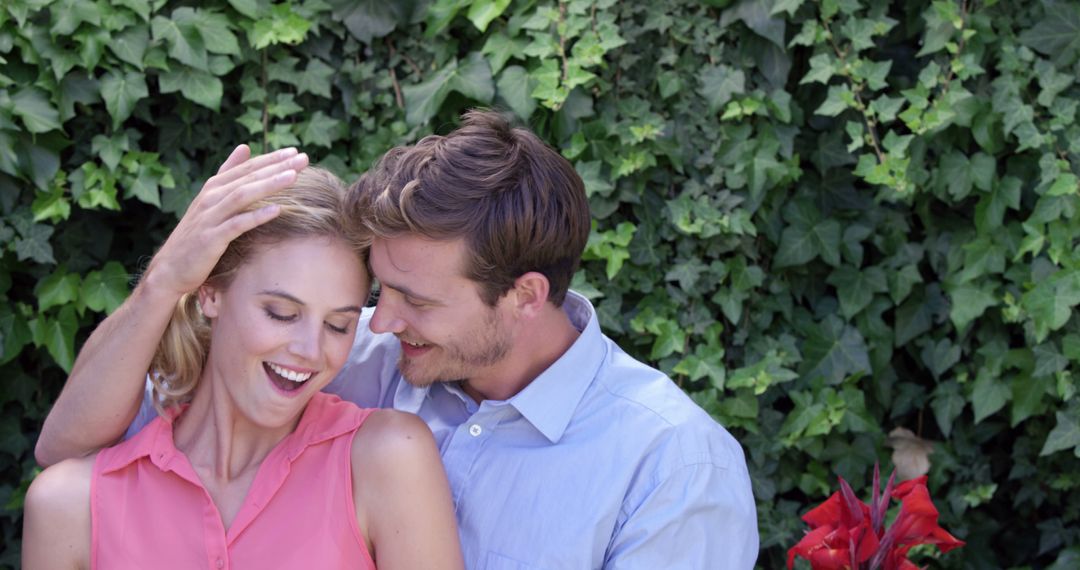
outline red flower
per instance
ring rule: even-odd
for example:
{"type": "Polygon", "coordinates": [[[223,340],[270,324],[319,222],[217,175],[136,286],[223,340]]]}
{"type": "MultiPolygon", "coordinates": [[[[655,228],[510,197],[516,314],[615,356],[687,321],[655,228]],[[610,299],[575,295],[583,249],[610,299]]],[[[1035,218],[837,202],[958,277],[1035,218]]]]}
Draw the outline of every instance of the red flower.
{"type": "Polygon", "coordinates": [[[877,570],[920,570],[906,558],[909,550],[917,544],[936,544],[943,553],[965,544],[937,525],[938,512],[931,501],[924,476],[893,486],[894,477],[890,477],[884,493],[879,495],[879,470],[875,464],[873,498],[870,506],[859,500],[843,478],[839,478],[841,489],[801,518],[812,528],[788,553],[787,568],[792,569],[797,556],[809,560],[814,570],[877,570]],[[900,513],[888,530],[884,530],[884,518],[889,502],[894,498],[901,501],[900,513]]]}

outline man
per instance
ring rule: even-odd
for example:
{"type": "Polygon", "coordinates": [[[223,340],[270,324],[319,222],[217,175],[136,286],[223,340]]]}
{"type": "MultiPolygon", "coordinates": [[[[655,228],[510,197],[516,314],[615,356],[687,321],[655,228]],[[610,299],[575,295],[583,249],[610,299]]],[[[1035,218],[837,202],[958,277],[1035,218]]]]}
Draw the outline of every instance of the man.
{"type": "MultiPolygon", "coordinates": [[[[461,128],[449,135],[427,137],[414,146],[393,149],[353,187],[354,213],[376,231],[369,264],[381,287],[375,309],[360,319],[375,334],[358,334],[349,363],[329,389],[362,406],[385,406],[416,413],[429,424],[439,444],[454,498],[466,563],[472,568],[752,568],[758,549],[755,509],[743,453],[737,442],[661,373],[629,357],[601,333],[591,304],[568,288],[589,234],[589,211],[582,182],[569,163],[528,130],[513,128],[497,113],[468,112],[461,128]]],[[[201,284],[198,268],[213,264],[221,244],[274,212],[241,213],[257,196],[285,185],[290,173],[306,161],[302,155],[249,159],[241,150],[209,182],[157,256],[127,303],[102,324],[85,346],[38,442],[38,458],[44,462],[91,451],[116,438],[134,415],[140,382],[164,325],[156,303],[171,307],[183,289],[201,284]]],[[[146,401],[134,425],[144,423],[153,412],[146,401]]]]}

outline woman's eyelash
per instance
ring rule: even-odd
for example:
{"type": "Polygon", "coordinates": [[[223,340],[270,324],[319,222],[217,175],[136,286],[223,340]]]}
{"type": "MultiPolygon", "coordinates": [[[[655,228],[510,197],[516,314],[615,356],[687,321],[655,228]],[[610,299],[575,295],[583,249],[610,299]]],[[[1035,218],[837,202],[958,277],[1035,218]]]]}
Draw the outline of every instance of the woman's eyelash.
{"type": "Polygon", "coordinates": [[[275,313],[269,309],[264,309],[267,316],[274,320],[285,322],[289,322],[296,318],[292,315],[280,315],[275,313]]]}
{"type": "Polygon", "coordinates": [[[327,323],[327,327],[332,331],[339,334],[344,334],[348,332],[348,327],[338,327],[327,323]]]}

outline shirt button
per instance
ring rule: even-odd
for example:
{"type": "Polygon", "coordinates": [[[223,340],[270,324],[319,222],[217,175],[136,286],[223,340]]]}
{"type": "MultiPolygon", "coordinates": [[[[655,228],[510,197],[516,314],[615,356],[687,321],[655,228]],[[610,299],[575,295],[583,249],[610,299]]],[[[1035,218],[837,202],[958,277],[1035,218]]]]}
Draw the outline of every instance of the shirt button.
{"type": "Polygon", "coordinates": [[[481,435],[482,431],[483,431],[481,426],[477,424],[472,424],[469,428],[469,434],[475,437],[481,435]]]}
{"type": "Polygon", "coordinates": [[[219,558],[217,558],[216,563],[216,567],[220,569],[224,567],[224,563],[223,559],[219,558]]]}

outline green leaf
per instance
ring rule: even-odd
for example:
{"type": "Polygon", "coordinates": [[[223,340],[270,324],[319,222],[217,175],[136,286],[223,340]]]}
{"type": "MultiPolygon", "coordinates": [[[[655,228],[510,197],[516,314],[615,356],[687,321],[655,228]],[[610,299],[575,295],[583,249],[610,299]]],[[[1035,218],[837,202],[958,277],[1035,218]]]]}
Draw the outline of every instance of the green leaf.
{"type": "Polygon", "coordinates": [[[473,51],[457,68],[448,81],[450,89],[482,103],[490,103],[494,96],[495,90],[490,66],[482,54],[473,51]]]}
{"type": "Polygon", "coordinates": [[[149,95],[144,75],[134,72],[121,73],[114,70],[101,79],[100,86],[102,98],[105,102],[108,111],[113,120],[113,129],[118,128],[132,113],[138,101],[149,95]]]}
{"type": "Polygon", "coordinates": [[[0,303],[0,365],[9,362],[18,356],[24,346],[32,342],[32,334],[24,318],[7,303],[0,303]]]}
{"type": "Polygon", "coordinates": [[[875,293],[885,293],[888,289],[885,273],[880,267],[872,267],[861,271],[851,266],[845,265],[833,270],[826,282],[836,286],[842,313],[846,319],[850,319],[868,306],[873,299],[875,293]]]}
{"type": "Polygon", "coordinates": [[[89,273],[83,281],[81,286],[80,297],[85,304],[92,310],[109,314],[113,312],[123,303],[129,292],[129,285],[131,277],[120,263],[111,260],[100,270],[89,273]]]}
{"type": "Polygon", "coordinates": [[[480,32],[485,32],[488,26],[492,21],[500,16],[510,4],[510,0],[473,0],[467,16],[467,17],[480,32]]]}
{"type": "Polygon", "coordinates": [[[961,354],[961,347],[953,345],[951,340],[947,337],[935,342],[927,342],[920,354],[923,363],[929,368],[935,379],[939,379],[954,365],[960,360],[961,354]]]}
{"type": "Polygon", "coordinates": [[[192,22],[199,31],[208,52],[226,55],[240,55],[239,41],[233,32],[228,18],[223,14],[206,10],[196,10],[192,22]]]}
{"type": "Polygon", "coordinates": [[[193,102],[197,103],[214,111],[219,111],[223,92],[223,85],[220,79],[206,72],[188,67],[184,67],[178,71],[168,72],[159,75],[159,88],[162,93],[171,93],[179,91],[184,97],[193,102]]]}
{"type": "Polygon", "coordinates": [[[868,352],[865,342],[858,329],[845,324],[836,317],[831,315],[809,334],[803,347],[804,359],[801,375],[808,379],[823,377],[829,384],[840,384],[846,377],[859,373],[867,373],[871,371],[868,352]]]}
{"type": "Polygon", "coordinates": [[[33,87],[25,87],[14,94],[10,99],[13,104],[12,112],[21,118],[27,130],[32,133],[41,133],[62,128],[59,118],[59,113],[49,100],[48,95],[41,90],[33,87]]]}
{"type": "Polygon", "coordinates": [[[785,19],[772,16],[772,3],[759,0],[742,0],[737,5],[722,12],[721,19],[721,26],[725,26],[732,21],[740,20],[758,35],[768,40],[781,49],[787,47],[784,40],[785,32],[785,19]]]}
{"type": "Polygon", "coordinates": [[[473,52],[465,62],[459,65],[457,61],[452,61],[433,75],[429,75],[425,81],[419,84],[406,86],[402,89],[406,105],[406,118],[408,123],[414,125],[423,124],[436,114],[446,97],[452,90],[482,102],[490,102],[494,95],[494,87],[489,66],[480,53],[473,52]]]}
{"type": "Polygon", "coordinates": [[[655,361],[668,356],[676,352],[681,353],[685,350],[686,338],[686,332],[680,327],[678,323],[670,320],[663,320],[657,325],[658,333],[652,347],[650,355],[650,359],[655,361]]]}
{"type": "Polygon", "coordinates": [[[260,13],[259,4],[259,0],[228,0],[229,4],[240,13],[250,19],[255,19],[259,17],[260,13]]]}
{"type": "Polygon", "coordinates": [[[114,35],[107,46],[120,60],[131,64],[142,70],[144,66],[143,62],[150,39],[150,31],[146,25],[140,24],[125,29],[119,33],[114,35]]]}
{"type": "Polygon", "coordinates": [[[936,421],[944,436],[949,437],[954,422],[961,414],[966,404],[966,400],[960,391],[959,384],[955,382],[945,382],[938,384],[934,391],[931,405],[936,421]]]}
{"type": "Polygon", "coordinates": [[[1048,435],[1038,456],[1045,456],[1063,450],[1070,449],[1080,446],[1080,416],[1074,408],[1066,413],[1060,411],[1055,414],[1057,422],[1054,428],[1048,435]]]}
{"type": "Polygon", "coordinates": [[[164,41],[168,48],[168,54],[174,59],[191,67],[202,70],[208,70],[208,56],[207,49],[202,36],[195,24],[196,20],[194,9],[187,7],[182,7],[173,11],[171,19],[159,15],[154,17],[151,22],[152,37],[156,41],[164,41]]]}
{"type": "Polygon", "coordinates": [[[527,121],[537,107],[537,101],[530,96],[535,87],[535,83],[524,68],[515,65],[505,68],[501,73],[497,82],[498,95],[521,120],[527,121]]]}
{"type": "Polygon", "coordinates": [[[1011,391],[1008,385],[990,374],[980,374],[973,387],[972,402],[974,413],[974,421],[977,425],[984,419],[1002,409],[1011,397],[1011,391]]]}
{"type": "Polygon", "coordinates": [[[25,260],[29,259],[42,264],[55,264],[52,247],[49,240],[54,231],[53,227],[41,224],[33,224],[23,236],[15,240],[15,251],[19,260],[25,260]]]}
{"type": "Polygon", "coordinates": [[[399,22],[407,22],[410,18],[404,12],[407,8],[402,4],[412,4],[399,2],[387,2],[379,0],[329,0],[329,4],[334,7],[332,13],[334,20],[342,22],[354,37],[365,44],[371,44],[373,39],[384,37],[396,28],[399,22]]]}
{"type": "Polygon", "coordinates": [[[1035,346],[1032,351],[1036,361],[1034,370],[1032,374],[1035,378],[1047,377],[1064,370],[1068,364],[1068,359],[1058,351],[1057,347],[1052,341],[1035,346]]]}
{"type": "Polygon", "coordinates": [[[342,122],[327,115],[320,110],[314,113],[309,120],[303,123],[299,135],[305,145],[315,145],[330,148],[335,141],[340,139],[342,135],[342,122]]]}
{"type": "Polygon", "coordinates": [[[1012,404],[1011,411],[1010,426],[1014,427],[1035,414],[1042,414],[1044,409],[1043,400],[1045,395],[1052,386],[1053,378],[1048,376],[1032,378],[1025,375],[1019,375],[1014,377],[1011,383],[1012,404]]]}
{"type": "Polygon", "coordinates": [[[44,312],[51,307],[65,305],[78,299],[80,280],[79,275],[68,273],[61,268],[39,282],[35,287],[34,292],[38,299],[39,312],[44,312]]]}
{"type": "Polygon", "coordinates": [[[335,70],[318,58],[312,58],[295,84],[299,94],[308,93],[312,93],[327,98],[331,98],[331,85],[335,70]]]}
{"type": "Polygon", "coordinates": [[[1045,17],[1033,27],[1020,34],[1020,40],[1034,50],[1051,57],[1057,66],[1063,68],[1072,64],[1080,54],[1080,7],[1070,2],[1045,3],[1045,17]]]}
{"type": "Polygon", "coordinates": [[[1034,323],[1036,341],[1041,342],[1049,333],[1064,326],[1071,316],[1073,306],[1080,304],[1080,270],[1059,271],[1052,277],[1038,282],[1034,289],[1024,294],[1020,303],[1029,313],[1034,323]]]}
{"type": "Polygon", "coordinates": [[[846,84],[842,85],[834,85],[830,86],[825,100],[813,113],[825,116],[834,116],[838,115],[854,105],[854,96],[849,87],[846,84]]]}
{"type": "Polygon", "coordinates": [[[744,71],[723,65],[706,68],[699,76],[700,84],[697,91],[708,103],[710,113],[715,113],[721,109],[731,100],[734,95],[743,94],[745,90],[746,77],[744,71]]]}
{"type": "Polygon", "coordinates": [[[523,58],[523,50],[525,43],[523,39],[519,37],[511,37],[500,31],[497,31],[489,36],[480,52],[488,59],[493,74],[497,74],[504,66],[509,59],[514,58],[523,58]]]}
{"type": "Polygon", "coordinates": [[[994,282],[982,282],[976,283],[968,283],[952,288],[946,288],[950,298],[950,318],[956,330],[962,330],[971,322],[983,315],[986,309],[997,305],[999,301],[994,292],[996,288],[994,282]]]}
{"type": "Polygon", "coordinates": [[[71,36],[82,23],[88,23],[99,27],[101,23],[101,8],[95,3],[79,0],[61,0],[50,7],[53,23],[50,29],[50,34],[54,36],[71,36]]]}
{"type": "Polygon", "coordinates": [[[44,346],[55,361],[65,372],[70,372],[74,359],[74,337],[78,326],[74,306],[69,305],[62,308],[56,318],[40,315],[29,323],[34,339],[35,344],[44,346]]]}

